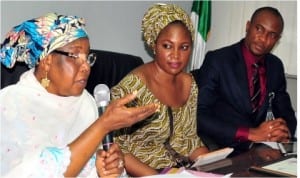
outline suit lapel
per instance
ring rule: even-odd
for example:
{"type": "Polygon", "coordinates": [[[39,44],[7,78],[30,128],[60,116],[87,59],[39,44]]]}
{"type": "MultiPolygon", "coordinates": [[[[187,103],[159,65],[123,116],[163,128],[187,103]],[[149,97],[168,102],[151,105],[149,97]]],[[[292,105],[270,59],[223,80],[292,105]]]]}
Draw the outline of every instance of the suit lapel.
{"type": "Polygon", "coordinates": [[[253,112],[252,111],[251,104],[249,98],[250,98],[249,91],[248,82],[247,71],[245,63],[241,50],[241,46],[242,42],[240,42],[238,46],[237,44],[235,47],[236,54],[237,56],[236,60],[237,59],[233,65],[235,66],[234,68],[237,82],[236,85],[238,87],[235,94],[232,96],[236,96],[238,103],[237,103],[240,110],[244,110],[244,112],[249,113],[253,112]]]}

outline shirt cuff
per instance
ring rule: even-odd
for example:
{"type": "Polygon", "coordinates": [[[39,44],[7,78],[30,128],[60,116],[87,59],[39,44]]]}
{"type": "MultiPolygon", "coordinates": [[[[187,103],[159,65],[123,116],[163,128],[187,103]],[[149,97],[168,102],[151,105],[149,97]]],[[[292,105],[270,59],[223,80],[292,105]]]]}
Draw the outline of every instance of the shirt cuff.
{"type": "Polygon", "coordinates": [[[245,127],[242,127],[238,128],[238,129],[235,136],[235,140],[239,142],[243,142],[248,141],[249,129],[250,128],[245,127]]]}

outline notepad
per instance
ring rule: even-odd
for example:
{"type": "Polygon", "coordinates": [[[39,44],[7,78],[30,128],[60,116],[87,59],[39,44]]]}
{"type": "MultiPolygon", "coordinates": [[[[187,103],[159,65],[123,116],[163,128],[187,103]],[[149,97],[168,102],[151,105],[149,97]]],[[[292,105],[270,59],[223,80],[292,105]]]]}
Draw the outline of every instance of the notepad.
{"type": "Polygon", "coordinates": [[[214,162],[220,160],[221,160],[227,157],[234,149],[229,147],[227,147],[225,148],[210,152],[209,153],[198,156],[195,162],[192,166],[193,167],[195,167],[203,165],[214,162]]]}
{"type": "Polygon", "coordinates": [[[278,176],[291,177],[297,177],[297,158],[293,157],[291,157],[274,163],[259,167],[257,166],[251,166],[249,170],[262,172],[265,173],[278,176]]]}

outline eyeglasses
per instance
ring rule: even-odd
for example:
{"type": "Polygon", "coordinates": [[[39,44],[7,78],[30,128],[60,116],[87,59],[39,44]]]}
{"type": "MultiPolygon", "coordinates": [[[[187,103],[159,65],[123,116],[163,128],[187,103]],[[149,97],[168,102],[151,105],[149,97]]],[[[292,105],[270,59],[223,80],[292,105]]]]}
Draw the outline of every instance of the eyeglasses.
{"type": "Polygon", "coordinates": [[[95,53],[90,53],[90,54],[86,56],[86,55],[81,53],[77,54],[75,54],[68,52],[58,50],[54,50],[53,52],[59,54],[67,56],[73,59],[76,64],[80,65],[85,61],[92,67],[93,66],[95,62],[97,57],[95,53]],[[80,59],[85,59],[87,60],[78,60],[80,59]]]}

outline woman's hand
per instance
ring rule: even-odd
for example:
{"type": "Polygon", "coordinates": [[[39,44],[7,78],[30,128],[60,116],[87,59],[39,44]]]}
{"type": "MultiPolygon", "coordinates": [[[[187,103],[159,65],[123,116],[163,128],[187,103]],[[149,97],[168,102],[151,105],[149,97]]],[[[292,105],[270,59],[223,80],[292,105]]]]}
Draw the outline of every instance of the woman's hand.
{"type": "Polygon", "coordinates": [[[122,173],[124,170],[124,156],[120,149],[118,145],[114,143],[111,146],[107,152],[103,150],[99,150],[97,151],[96,160],[96,166],[99,177],[119,177],[122,173]]]}
{"type": "Polygon", "coordinates": [[[110,103],[107,107],[105,111],[99,120],[101,120],[102,124],[102,125],[108,132],[133,125],[133,124],[146,118],[153,114],[159,109],[159,105],[157,104],[151,104],[143,106],[137,107],[126,107],[126,104],[135,99],[136,97],[136,92],[132,93],[134,94],[130,94],[124,97],[114,101],[110,103]]]}
{"type": "Polygon", "coordinates": [[[199,156],[204,154],[209,153],[209,151],[207,147],[205,146],[201,146],[203,147],[199,147],[194,150],[189,156],[189,158],[191,161],[195,161],[198,157],[199,156]]]}

